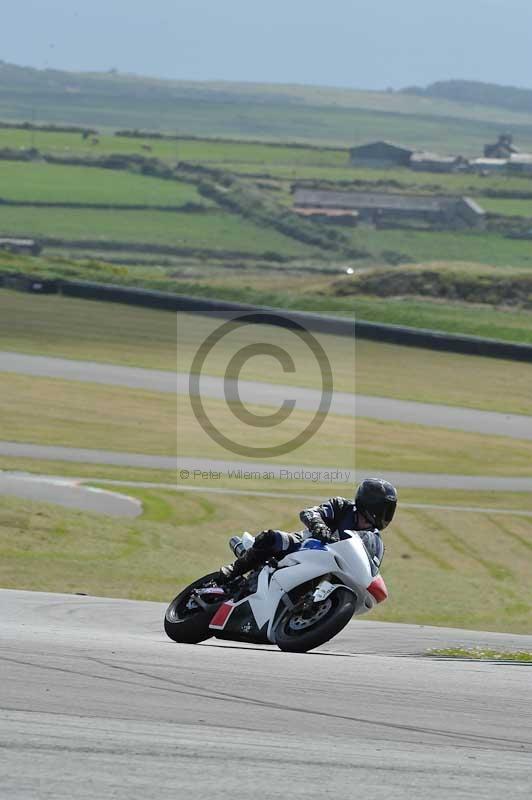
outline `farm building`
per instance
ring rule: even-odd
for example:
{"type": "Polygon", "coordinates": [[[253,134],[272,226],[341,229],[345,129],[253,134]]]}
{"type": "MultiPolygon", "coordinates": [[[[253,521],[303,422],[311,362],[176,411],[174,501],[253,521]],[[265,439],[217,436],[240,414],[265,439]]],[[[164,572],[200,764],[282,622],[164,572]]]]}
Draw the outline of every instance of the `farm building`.
{"type": "Polygon", "coordinates": [[[341,224],[355,226],[360,215],[357,210],[351,210],[330,208],[310,207],[294,207],[293,211],[302,217],[311,218],[317,221],[328,222],[333,222],[336,224],[341,224]]]}
{"type": "Polygon", "coordinates": [[[518,153],[518,151],[513,145],[513,137],[509,134],[501,134],[499,137],[497,142],[493,144],[486,144],[484,147],[484,157],[489,158],[506,159],[510,158],[512,154],[518,153]]]}
{"type": "Polygon", "coordinates": [[[467,162],[462,156],[444,156],[428,152],[414,152],[410,158],[409,165],[414,170],[429,172],[448,173],[456,172],[467,168],[467,162]]]}
{"type": "Polygon", "coordinates": [[[532,154],[522,153],[511,155],[507,163],[510,172],[532,175],[532,154]]]}
{"type": "Polygon", "coordinates": [[[37,255],[42,251],[42,246],[36,241],[32,239],[4,238],[0,238],[0,250],[18,254],[37,255]]]}
{"type": "Polygon", "coordinates": [[[505,158],[485,158],[477,158],[469,161],[469,170],[477,173],[484,174],[501,172],[505,171],[509,160],[505,158]]]}
{"type": "Polygon", "coordinates": [[[324,217],[326,211],[357,211],[361,221],[377,224],[392,224],[407,220],[414,220],[442,227],[483,227],[485,220],[485,213],[479,205],[469,198],[462,197],[394,194],[367,192],[342,192],[296,188],[294,193],[293,208],[296,213],[315,216],[320,213],[324,217]]]}
{"type": "Polygon", "coordinates": [[[357,166],[376,167],[407,166],[414,151],[408,148],[384,141],[378,141],[350,149],[350,163],[357,166]]]}

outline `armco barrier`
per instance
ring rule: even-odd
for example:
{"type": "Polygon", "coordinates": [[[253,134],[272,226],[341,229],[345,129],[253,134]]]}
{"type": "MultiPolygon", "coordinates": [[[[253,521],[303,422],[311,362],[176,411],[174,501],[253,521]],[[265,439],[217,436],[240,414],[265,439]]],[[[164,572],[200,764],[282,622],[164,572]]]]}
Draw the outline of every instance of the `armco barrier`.
{"type": "MultiPolygon", "coordinates": [[[[312,331],[389,343],[442,351],[506,359],[532,363],[532,346],[470,336],[444,333],[428,330],[335,317],[306,312],[264,307],[221,300],[175,294],[116,285],[77,281],[51,281],[47,291],[58,291],[68,296],[134,305],[170,311],[201,314],[224,318],[233,317],[235,313],[258,314],[257,322],[264,324],[275,324],[279,316],[289,319],[312,331]]],[[[37,279],[26,276],[16,276],[27,280],[19,283],[17,287],[27,291],[34,291],[37,279]]],[[[5,278],[1,283],[7,284],[5,278]]]]}
{"type": "Polygon", "coordinates": [[[127,304],[170,311],[179,311],[178,304],[179,296],[169,293],[148,290],[109,284],[103,284],[80,281],[60,281],[59,291],[64,295],[72,297],[127,304]]]}
{"type": "Polygon", "coordinates": [[[532,346],[470,336],[442,333],[435,331],[362,321],[355,321],[345,318],[326,316],[313,313],[264,307],[221,300],[181,295],[110,285],[97,284],[79,281],[63,281],[60,289],[64,294],[182,312],[202,314],[224,318],[232,316],[236,313],[248,314],[259,313],[261,324],[269,324],[268,315],[272,315],[271,324],[275,324],[275,317],[284,316],[312,331],[344,336],[354,336],[358,338],[435,350],[515,360],[532,363],[532,346]]]}
{"type": "Polygon", "coordinates": [[[388,324],[374,323],[363,321],[356,321],[355,326],[358,338],[435,350],[527,362],[532,363],[532,345],[507,342],[499,340],[406,327],[388,324]]]}
{"type": "Polygon", "coordinates": [[[0,277],[0,286],[10,289],[27,292],[43,294],[56,294],[59,290],[59,281],[52,279],[44,279],[40,277],[34,277],[26,275],[14,274],[6,274],[0,277]]]}

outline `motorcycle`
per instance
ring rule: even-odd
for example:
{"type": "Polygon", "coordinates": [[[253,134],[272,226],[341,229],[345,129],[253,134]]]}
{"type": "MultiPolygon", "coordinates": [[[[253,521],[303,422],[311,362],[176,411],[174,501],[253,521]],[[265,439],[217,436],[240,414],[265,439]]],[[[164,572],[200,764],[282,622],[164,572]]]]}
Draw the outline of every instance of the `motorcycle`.
{"type": "MultiPolygon", "coordinates": [[[[279,559],[271,559],[263,567],[222,586],[217,583],[218,572],[208,574],[186,587],[168,606],[164,620],[165,633],[173,640],[180,643],[196,644],[213,637],[220,639],[260,644],[275,644],[283,651],[306,652],[323,644],[339,633],[355,615],[366,613],[387,599],[388,593],[385,583],[359,536],[354,532],[346,532],[346,538],[331,544],[324,544],[313,538],[306,538],[298,550],[279,559]]],[[[253,546],[254,537],[247,533],[241,537],[232,537],[231,546],[236,555],[253,546]]]]}

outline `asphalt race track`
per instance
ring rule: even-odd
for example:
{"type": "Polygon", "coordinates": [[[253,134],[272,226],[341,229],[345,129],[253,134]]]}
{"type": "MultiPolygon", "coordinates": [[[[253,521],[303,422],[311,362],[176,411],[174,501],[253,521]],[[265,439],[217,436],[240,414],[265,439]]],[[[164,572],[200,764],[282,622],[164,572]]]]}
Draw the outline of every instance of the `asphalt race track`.
{"type": "Polygon", "coordinates": [[[107,798],[174,800],[353,797],[447,800],[451,798],[529,798],[532,787],[532,666],[516,664],[429,659],[419,655],[428,647],[467,643],[532,649],[532,638],[356,621],[325,648],[306,655],[283,654],[276,649],[231,644],[176,645],[165,637],[162,628],[162,604],[0,590],[1,679],[0,684],[0,783],[2,800],[61,800],[107,798]]]}
{"type": "MultiPolygon", "coordinates": [[[[330,413],[336,414],[394,421],[523,439],[532,439],[532,417],[433,404],[422,403],[338,392],[333,393],[330,413]]],[[[0,372],[11,372],[21,374],[121,386],[158,392],[186,395],[189,390],[189,374],[152,370],[73,360],[29,355],[0,351],[0,372]]],[[[279,407],[287,398],[295,400],[297,410],[316,411],[320,404],[321,392],[311,389],[241,380],[237,385],[243,403],[279,407]]],[[[200,387],[202,396],[224,401],[226,389],[234,383],[213,376],[202,376],[200,387]]]]}

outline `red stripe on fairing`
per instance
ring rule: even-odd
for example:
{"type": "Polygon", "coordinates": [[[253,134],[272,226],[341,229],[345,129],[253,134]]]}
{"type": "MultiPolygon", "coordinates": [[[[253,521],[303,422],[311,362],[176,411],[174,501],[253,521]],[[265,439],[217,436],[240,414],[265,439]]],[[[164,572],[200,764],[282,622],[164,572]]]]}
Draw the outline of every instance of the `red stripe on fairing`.
{"type": "Polygon", "coordinates": [[[235,606],[230,602],[226,603],[222,604],[213,617],[210,623],[209,627],[214,627],[222,629],[225,625],[235,606]]]}
{"type": "Polygon", "coordinates": [[[386,585],[382,577],[378,575],[372,582],[368,587],[367,590],[375,599],[379,603],[384,601],[388,598],[388,593],[386,585]]]}

